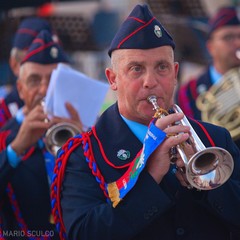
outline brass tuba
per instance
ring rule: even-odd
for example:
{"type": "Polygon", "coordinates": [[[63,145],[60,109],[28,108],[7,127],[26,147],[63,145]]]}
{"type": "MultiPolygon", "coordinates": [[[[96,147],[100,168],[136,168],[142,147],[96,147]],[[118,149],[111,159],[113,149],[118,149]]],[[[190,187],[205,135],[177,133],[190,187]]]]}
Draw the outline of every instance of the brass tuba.
{"type": "Polygon", "coordinates": [[[237,140],[240,136],[240,68],[233,68],[223,75],[219,83],[214,85],[207,91],[199,95],[196,101],[196,105],[201,112],[201,116],[203,121],[209,122],[226,128],[230,133],[233,139],[233,140],[237,140]]]}
{"type": "MultiPolygon", "coordinates": [[[[190,137],[187,143],[183,143],[183,145],[177,145],[176,148],[185,165],[184,171],[186,175],[187,180],[191,186],[199,190],[211,190],[219,187],[228,180],[231,175],[233,170],[234,164],[231,154],[223,148],[215,147],[210,147],[206,148],[198,136],[186,117],[186,115],[178,124],[190,127],[190,137]],[[190,144],[194,150],[193,156],[189,158],[184,150],[184,144],[190,144]]],[[[160,108],[157,103],[157,98],[154,96],[149,96],[148,100],[153,106],[153,108],[156,112],[154,116],[156,118],[161,118],[165,116],[167,111],[160,108]]],[[[176,113],[182,112],[179,106],[175,104],[173,107],[173,111],[176,113]]]]}

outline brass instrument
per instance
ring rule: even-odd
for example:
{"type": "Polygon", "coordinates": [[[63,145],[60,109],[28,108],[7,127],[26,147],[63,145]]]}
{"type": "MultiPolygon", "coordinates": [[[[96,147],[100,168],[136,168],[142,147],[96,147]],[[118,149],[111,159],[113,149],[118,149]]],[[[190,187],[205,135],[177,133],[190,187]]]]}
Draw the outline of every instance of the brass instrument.
{"type": "MultiPolygon", "coordinates": [[[[185,165],[185,169],[186,178],[190,185],[195,188],[199,190],[211,190],[219,187],[227,181],[231,175],[233,170],[234,164],[231,154],[223,148],[215,147],[210,147],[206,148],[198,136],[186,117],[185,115],[184,118],[177,124],[181,124],[190,127],[190,137],[187,142],[176,146],[176,148],[185,165]],[[184,144],[189,144],[193,147],[194,153],[192,157],[188,158],[186,153],[184,151],[184,144]]],[[[161,118],[166,116],[166,111],[161,109],[158,105],[156,96],[149,96],[148,100],[153,106],[153,108],[156,112],[154,117],[161,118]]],[[[174,105],[172,110],[176,113],[182,112],[178,105],[174,105]]]]}
{"type": "MultiPolygon", "coordinates": [[[[67,122],[62,122],[54,125],[48,129],[45,135],[45,145],[47,150],[55,156],[57,155],[57,152],[69,138],[73,137],[79,133],[79,129],[74,124],[67,122]]],[[[45,100],[43,99],[41,103],[43,107],[45,112],[46,112],[45,105],[45,100]]],[[[47,119],[45,119],[45,121],[50,121],[47,119]]]]}
{"type": "Polygon", "coordinates": [[[237,140],[240,136],[240,75],[240,68],[234,68],[224,74],[219,83],[214,85],[207,91],[199,95],[196,100],[196,104],[201,113],[202,120],[208,122],[224,127],[229,131],[233,139],[233,140],[237,140]]]}
{"type": "Polygon", "coordinates": [[[48,129],[45,135],[45,143],[46,149],[50,152],[55,156],[57,155],[57,152],[69,138],[73,137],[79,133],[79,131],[77,127],[73,124],[67,122],[63,122],[54,125],[48,129]]]}

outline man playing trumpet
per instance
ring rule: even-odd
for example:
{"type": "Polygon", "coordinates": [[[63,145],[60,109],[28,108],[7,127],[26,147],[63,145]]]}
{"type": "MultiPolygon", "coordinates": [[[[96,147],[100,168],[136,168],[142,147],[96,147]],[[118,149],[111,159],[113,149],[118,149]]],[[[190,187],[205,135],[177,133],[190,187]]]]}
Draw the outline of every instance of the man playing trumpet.
{"type": "Polygon", "coordinates": [[[51,214],[50,195],[49,187],[52,176],[55,161],[54,156],[47,152],[44,142],[44,135],[48,128],[56,123],[64,121],[71,122],[78,126],[81,133],[81,123],[78,115],[74,108],[68,104],[66,106],[72,119],[64,119],[56,117],[46,122],[47,116],[41,103],[46,94],[52,72],[56,67],[58,63],[69,63],[68,59],[60,46],[52,40],[51,34],[46,30],[42,30],[34,40],[21,64],[17,86],[20,97],[24,102],[24,106],[18,112],[15,118],[11,119],[1,130],[0,135],[0,187],[1,191],[0,196],[1,201],[0,208],[0,238],[7,239],[59,239],[51,214]]]}
{"type": "MultiPolygon", "coordinates": [[[[113,40],[109,50],[109,55],[111,59],[111,67],[105,71],[112,90],[118,91],[118,101],[103,113],[96,124],[90,131],[70,140],[61,148],[55,167],[52,194],[54,218],[59,227],[61,237],[73,240],[78,239],[86,240],[91,239],[127,240],[131,239],[144,240],[162,239],[166,240],[183,239],[187,240],[200,239],[211,240],[209,239],[227,240],[234,236],[239,237],[238,233],[240,226],[240,174],[240,157],[238,149],[225,129],[205,123],[190,121],[196,132],[207,147],[214,145],[224,148],[229,152],[234,160],[234,168],[231,176],[224,184],[211,191],[200,191],[193,188],[189,188],[184,175],[184,163],[177,152],[174,166],[170,164],[171,149],[178,145],[187,142],[190,136],[190,127],[175,123],[179,122],[184,117],[183,113],[173,113],[161,118],[153,119],[155,111],[148,100],[149,96],[156,96],[158,106],[166,111],[173,107],[173,96],[176,85],[179,65],[174,60],[174,52],[175,44],[172,38],[157,19],[152,14],[146,5],[137,5],[120,27],[113,40]]],[[[190,147],[188,154],[192,154],[194,148],[190,147]]]]}

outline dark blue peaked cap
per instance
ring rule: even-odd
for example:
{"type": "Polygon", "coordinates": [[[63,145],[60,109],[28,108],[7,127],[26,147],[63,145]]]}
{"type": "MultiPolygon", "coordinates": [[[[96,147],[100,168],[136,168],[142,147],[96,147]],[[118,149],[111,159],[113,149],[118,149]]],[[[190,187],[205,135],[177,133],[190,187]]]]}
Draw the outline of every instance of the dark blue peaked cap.
{"type": "Polygon", "coordinates": [[[45,19],[36,17],[31,17],[23,20],[20,24],[17,30],[13,41],[13,46],[11,47],[15,47],[22,50],[28,49],[32,42],[34,40],[41,30],[45,29],[52,33],[52,29],[49,23],[45,19]]]}
{"type": "Polygon", "coordinates": [[[240,26],[240,21],[238,17],[236,9],[234,7],[230,6],[231,7],[224,7],[220,8],[217,12],[209,21],[209,28],[208,37],[210,37],[211,33],[221,27],[225,26],[238,25],[240,26]]]}
{"type": "Polygon", "coordinates": [[[136,5],[130,14],[120,27],[120,28],[113,39],[108,53],[111,58],[111,54],[114,50],[121,49],[149,49],[163,46],[168,45],[175,49],[175,44],[172,38],[157,19],[153,16],[146,4],[142,5],[136,5]]]}
{"type": "Polygon", "coordinates": [[[51,33],[50,33],[46,30],[42,30],[38,35],[33,41],[29,48],[25,57],[21,63],[22,65],[26,62],[32,62],[42,64],[48,64],[61,63],[59,62],[65,63],[69,63],[69,61],[65,53],[59,44],[53,41],[51,33]]]}

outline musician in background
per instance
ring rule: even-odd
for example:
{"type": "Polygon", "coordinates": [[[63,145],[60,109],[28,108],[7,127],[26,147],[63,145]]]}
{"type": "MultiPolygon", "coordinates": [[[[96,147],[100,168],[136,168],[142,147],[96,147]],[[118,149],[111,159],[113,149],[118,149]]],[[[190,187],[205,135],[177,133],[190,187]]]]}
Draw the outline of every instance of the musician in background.
{"type": "Polygon", "coordinates": [[[0,208],[0,238],[7,239],[58,239],[58,235],[55,230],[55,226],[51,216],[50,191],[49,186],[52,178],[53,168],[55,161],[54,156],[47,152],[44,140],[45,133],[48,128],[54,124],[60,122],[70,122],[79,127],[79,132],[81,132],[81,123],[77,112],[71,105],[67,104],[66,107],[70,115],[70,119],[65,119],[54,117],[50,120],[46,122],[47,116],[41,103],[46,94],[52,72],[56,67],[58,63],[69,63],[69,61],[59,44],[53,41],[51,33],[46,30],[42,30],[33,41],[24,59],[22,60],[17,81],[17,86],[20,98],[24,101],[24,106],[18,110],[16,116],[7,122],[0,132],[0,197],[1,201],[0,208]]]}
{"type": "MultiPolygon", "coordinates": [[[[224,7],[219,9],[217,13],[209,21],[209,29],[208,38],[206,44],[207,49],[211,57],[212,61],[204,73],[197,78],[189,81],[185,84],[181,86],[177,92],[176,100],[178,104],[182,109],[185,114],[190,117],[201,120],[202,119],[201,112],[196,103],[196,101],[199,95],[209,90],[209,88],[218,83],[222,76],[230,70],[236,67],[240,67],[240,57],[236,54],[240,49],[240,21],[236,9],[233,7],[224,7]]],[[[235,142],[240,149],[240,140],[236,140],[235,142]]]]}
{"type": "Polygon", "coordinates": [[[128,240],[132,239],[141,240],[173,240],[177,239],[192,240],[209,240],[216,239],[221,240],[240,239],[240,153],[226,129],[206,123],[190,120],[199,137],[207,147],[215,145],[227,150],[231,155],[234,161],[234,169],[230,177],[224,184],[213,190],[199,191],[191,186],[186,179],[183,162],[179,155],[170,149],[177,145],[183,143],[188,157],[193,153],[193,147],[186,142],[189,137],[190,126],[178,125],[173,124],[184,117],[183,113],[166,114],[166,110],[172,108],[179,66],[174,60],[174,54],[175,44],[172,38],[157,19],[152,14],[146,5],[137,5],[120,27],[111,44],[108,52],[111,59],[111,67],[107,68],[105,72],[112,90],[117,92],[118,100],[101,115],[96,124],[91,130],[69,140],[59,152],[55,167],[51,193],[55,222],[60,228],[60,235],[70,240],[80,239],[85,240],[93,239],[104,240],[128,240]],[[165,109],[166,116],[152,119],[155,112],[149,99],[156,101],[160,108],[165,109]],[[173,156],[177,164],[171,165],[170,160],[173,156]]]}
{"type": "MultiPolygon", "coordinates": [[[[44,19],[36,17],[30,17],[24,19],[20,24],[14,36],[13,42],[10,54],[9,60],[9,64],[12,71],[13,75],[17,78],[19,74],[20,65],[27,52],[27,51],[35,37],[37,36],[40,31],[44,29],[48,31],[53,35],[55,40],[58,41],[56,36],[51,27],[48,21],[44,19]]],[[[14,83],[11,90],[9,94],[7,94],[4,98],[0,100],[0,128],[10,119],[15,116],[17,111],[23,106],[23,101],[19,96],[15,82],[16,81],[14,78],[14,83]]]]}

